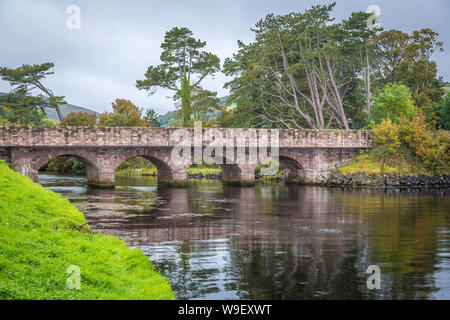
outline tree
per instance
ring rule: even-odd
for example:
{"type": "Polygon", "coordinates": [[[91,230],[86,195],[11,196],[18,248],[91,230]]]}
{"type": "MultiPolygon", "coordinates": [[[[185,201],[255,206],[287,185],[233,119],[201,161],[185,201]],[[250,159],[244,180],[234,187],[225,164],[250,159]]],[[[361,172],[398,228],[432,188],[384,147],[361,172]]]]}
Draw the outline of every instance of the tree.
{"type": "Polygon", "coordinates": [[[438,113],[439,119],[439,125],[442,129],[446,130],[450,130],[450,93],[447,93],[447,94],[443,96],[440,104],[436,103],[434,103],[434,108],[437,115],[438,113]]]}
{"type": "Polygon", "coordinates": [[[42,106],[43,101],[42,97],[36,97],[32,96],[27,92],[26,88],[18,87],[8,94],[0,96],[0,115],[10,123],[14,124],[31,125],[37,126],[42,124],[42,122],[46,116],[42,106]]]}
{"type": "Polygon", "coordinates": [[[330,15],[335,4],[314,6],[303,13],[294,13],[278,16],[271,14],[257,23],[255,29],[256,41],[248,45],[239,42],[239,52],[225,61],[224,70],[226,74],[235,78],[226,84],[240,109],[252,106],[252,112],[258,114],[263,125],[299,128],[307,127],[321,129],[336,126],[349,129],[345,108],[346,98],[355,86],[359,70],[354,62],[355,44],[350,45],[348,40],[358,27],[356,24],[349,28],[348,22],[334,23],[330,15]]]}
{"type": "Polygon", "coordinates": [[[382,28],[378,28],[368,29],[367,22],[371,15],[370,13],[360,12],[353,12],[349,19],[343,21],[343,27],[347,34],[346,41],[347,53],[358,57],[359,62],[361,65],[361,69],[364,80],[364,88],[366,99],[366,104],[367,112],[370,116],[371,110],[371,82],[372,56],[373,48],[372,41],[375,36],[382,28]],[[359,54],[354,54],[359,52],[359,54]]]}
{"type": "Polygon", "coordinates": [[[74,112],[69,114],[59,123],[63,126],[85,126],[89,127],[96,126],[97,122],[97,115],[93,113],[92,114],[84,112],[74,112]]]}
{"type": "Polygon", "coordinates": [[[411,90],[416,104],[419,108],[431,106],[432,102],[439,103],[441,98],[444,93],[444,82],[437,75],[437,67],[436,62],[430,59],[435,51],[443,52],[443,43],[437,40],[439,34],[427,28],[416,31],[413,31],[411,35],[397,30],[391,30],[383,32],[374,38],[374,54],[376,65],[379,67],[376,69],[378,81],[383,85],[390,83],[400,82],[404,84],[411,90]]]}
{"type": "Polygon", "coordinates": [[[15,89],[24,89],[28,91],[35,89],[38,89],[45,94],[45,98],[41,97],[40,105],[52,107],[56,109],[60,122],[63,118],[63,116],[59,104],[65,103],[63,96],[55,96],[53,91],[43,85],[42,81],[45,77],[54,73],[54,72],[49,70],[54,67],[54,63],[45,63],[38,65],[29,65],[25,64],[15,69],[3,67],[0,68],[0,75],[2,79],[10,82],[11,86],[15,89]]]}
{"type": "Polygon", "coordinates": [[[157,66],[150,66],[145,74],[145,80],[137,80],[136,87],[141,90],[147,90],[150,95],[155,94],[157,87],[168,89],[174,92],[174,100],[181,100],[182,118],[183,122],[189,121],[191,113],[191,108],[190,95],[192,88],[199,86],[203,79],[220,71],[220,59],[214,54],[199,50],[206,46],[206,42],[193,38],[193,33],[189,29],[176,27],[166,32],[164,40],[161,46],[163,50],[160,57],[161,64],[157,66]]]}
{"type": "Polygon", "coordinates": [[[414,116],[415,110],[414,101],[409,88],[402,84],[387,84],[375,97],[375,103],[373,107],[372,119],[377,123],[378,123],[385,119],[389,119],[397,123],[402,115],[410,119],[414,116]]]}
{"type": "Polygon", "coordinates": [[[198,121],[207,121],[212,120],[207,118],[209,114],[219,110],[219,106],[220,100],[217,96],[217,92],[202,89],[198,87],[194,87],[191,98],[192,104],[191,108],[192,110],[192,116],[193,120],[198,121]]]}
{"type": "Polygon", "coordinates": [[[158,114],[152,108],[148,108],[150,109],[147,109],[146,114],[143,119],[147,122],[149,126],[154,127],[160,127],[160,123],[158,120],[158,114]]]}
{"type": "Polygon", "coordinates": [[[141,119],[142,110],[133,104],[130,100],[121,99],[117,99],[112,103],[113,113],[105,113],[100,115],[99,120],[99,126],[116,127],[143,127],[147,126],[147,122],[141,119]]]}

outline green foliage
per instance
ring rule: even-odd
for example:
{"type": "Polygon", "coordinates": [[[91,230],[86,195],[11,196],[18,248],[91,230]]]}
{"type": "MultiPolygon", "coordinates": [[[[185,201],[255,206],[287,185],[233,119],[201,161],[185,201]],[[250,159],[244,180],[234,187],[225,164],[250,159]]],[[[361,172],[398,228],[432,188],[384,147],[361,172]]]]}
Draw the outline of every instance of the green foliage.
{"type": "Polygon", "coordinates": [[[154,168],[156,169],[152,163],[148,160],[145,158],[140,156],[136,156],[128,159],[124,161],[118,166],[117,171],[135,169],[150,169],[154,168]]]}
{"type": "Polygon", "coordinates": [[[57,126],[58,124],[59,123],[55,120],[50,119],[46,117],[40,122],[40,126],[57,126]]]}
{"type": "Polygon", "coordinates": [[[439,126],[443,129],[446,130],[450,130],[450,93],[447,93],[447,94],[443,96],[440,104],[436,103],[433,104],[434,109],[435,113],[439,116],[438,121],[439,126]]]}
{"type": "Polygon", "coordinates": [[[449,171],[450,151],[450,137],[448,132],[430,130],[429,124],[426,121],[426,116],[421,112],[420,112],[411,120],[401,116],[398,123],[392,122],[389,118],[384,120],[379,124],[373,128],[376,145],[372,153],[377,155],[380,162],[381,173],[386,163],[395,163],[402,159],[407,161],[418,162],[430,173],[437,174],[449,171]]]}
{"type": "Polygon", "coordinates": [[[54,173],[77,174],[86,174],[86,168],[84,164],[80,161],[74,157],[66,156],[63,156],[52,159],[39,170],[43,172],[54,173]]]}
{"type": "Polygon", "coordinates": [[[0,299],[139,299],[174,299],[174,295],[167,280],[159,275],[153,268],[148,258],[140,250],[128,248],[124,241],[108,235],[90,233],[84,217],[67,199],[34,183],[29,179],[9,169],[6,164],[1,163],[0,171],[0,299]],[[80,290],[69,290],[66,285],[69,274],[65,272],[71,264],[80,267],[81,285],[80,290]]]}
{"type": "Polygon", "coordinates": [[[215,54],[199,50],[206,46],[206,42],[193,38],[193,33],[189,29],[176,27],[166,32],[161,48],[163,49],[160,58],[162,63],[157,66],[150,66],[145,74],[145,80],[137,80],[136,85],[138,89],[148,91],[150,95],[154,94],[159,87],[174,91],[174,100],[181,100],[181,118],[183,125],[191,119],[191,90],[199,86],[203,79],[220,71],[220,60],[215,54]]]}
{"type": "Polygon", "coordinates": [[[374,64],[377,82],[381,85],[389,83],[400,82],[404,84],[411,90],[416,105],[420,108],[429,105],[433,102],[439,102],[441,97],[444,94],[442,78],[437,77],[437,67],[436,62],[432,61],[431,57],[435,51],[443,52],[443,43],[437,40],[439,34],[427,28],[419,30],[413,31],[411,35],[397,30],[391,30],[383,32],[374,39],[374,58],[376,63],[374,64]]]}
{"type": "Polygon", "coordinates": [[[379,157],[381,174],[382,172],[383,174],[385,165],[388,159],[393,158],[398,155],[399,149],[401,145],[399,134],[400,129],[399,125],[391,121],[389,117],[383,120],[380,124],[373,128],[374,136],[375,136],[374,140],[377,145],[376,151],[377,151],[379,157]]]}
{"type": "Polygon", "coordinates": [[[148,108],[145,115],[143,118],[148,124],[151,127],[159,127],[161,126],[159,121],[158,120],[158,114],[153,109],[149,108],[149,110],[148,108]]]}
{"type": "Polygon", "coordinates": [[[218,174],[222,173],[222,167],[218,164],[212,159],[208,158],[204,158],[206,159],[202,159],[201,163],[194,163],[188,170],[189,173],[194,174],[202,174],[204,177],[208,174],[218,174]]]}
{"type": "Polygon", "coordinates": [[[11,125],[11,121],[10,123],[7,119],[4,119],[4,118],[0,116],[0,125],[11,125]]]}
{"type": "Polygon", "coordinates": [[[32,125],[36,126],[41,125],[41,123],[44,119],[46,115],[42,108],[40,106],[45,102],[42,96],[35,97],[30,95],[26,89],[27,88],[20,87],[7,94],[0,97],[0,116],[11,124],[26,125],[32,125]]]}
{"type": "Polygon", "coordinates": [[[380,123],[383,119],[389,119],[395,122],[398,122],[401,116],[405,116],[411,120],[415,112],[414,100],[410,91],[405,85],[399,84],[387,84],[382,90],[375,95],[375,103],[373,107],[371,117],[376,123],[380,123]]]}
{"type": "Polygon", "coordinates": [[[180,118],[181,118],[183,124],[186,124],[191,118],[191,114],[192,110],[191,105],[191,92],[192,88],[190,82],[190,80],[185,73],[183,77],[183,79],[181,83],[181,88],[179,92],[179,93],[181,100],[180,118]]]}
{"type": "MultiPolygon", "coordinates": [[[[355,90],[359,83],[359,75],[362,71],[361,53],[367,42],[377,31],[367,30],[367,13],[354,13],[350,18],[339,23],[334,22],[331,13],[335,4],[314,6],[303,13],[292,13],[284,15],[269,15],[257,23],[254,29],[256,41],[247,45],[239,42],[239,51],[232,58],[226,59],[224,66],[225,74],[235,78],[225,85],[232,92],[232,98],[237,106],[233,113],[237,118],[233,123],[263,127],[300,128],[304,127],[322,129],[330,126],[348,128],[347,112],[344,108],[351,93],[355,100],[362,100],[355,97],[361,91],[355,90]]],[[[360,114],[363,104],[353,105],[352,115],[360,114]]]]}
{"type": "Polygon", "coordinates": [[[434,173],[446,172],[449,170],[450,154],[450,137],[448,132],[436,131],[431,131],[423,113],[419,112],[411,122],[405,118],[401,119],[400,127],[401,138],[404,143],[413,153],[414,155],[422,161],[425,167],[434,173]]]}
{"type": "Polygon", "coordinates": [[[345,165],[337,169],[337,171],[345,175],[350,175],[356,173],[364,173],[368,176],[375,174],[387,174],[410,175],[429,174],[429,172],[425,169],[421,163],[416,162],[401,150],[395,158],[387,158],[382,168],[380,158],[380,150],[375,148],[368,152],[362,153],[355,157],[345,165]]]}
{"type": "Polygon", "coordinates": [[[113,113],[105,113],[100,115],[98,122],[99,126],[112,127],[144,127],[149,126],[147,122],[141,119],[142,110],[135,106],[131,101],[123,99],[117,99],[112,103],[113,113]]]}
{"type": "MultiPolygon", "coordinates": [[[[49,106],[55,108],[61,121],[63,117],[59,105],[65,103],[63,96],[55,96],[51,90],[43,85],[42,80],[49,75],[53,75],[53,71],[49,71],[54,67],[54,63],[44,63],[39,65],[36,64],[32,65],[25,64],[15,69],[3,67],[0,68],[0,76],[2,80],[9,81],[14,90],[24,90],[27,92],[36,89],[40,90],[46,97],[45,101],[43,96],[38,97],[39,99],[39,103],[33,102],[42,106],[49,106]]],[[[23,105],[29,105],[28,101],[26,100],[21,103],[23,105]]]]}
{"type": "Polygon", "coordinates": [[[59,123],[63,126],[85,126],[89,127],[96,126],[97,122],[97,118],[96,114],[91,114],[84,112],[73,112],[69,114],[59,123]]]}

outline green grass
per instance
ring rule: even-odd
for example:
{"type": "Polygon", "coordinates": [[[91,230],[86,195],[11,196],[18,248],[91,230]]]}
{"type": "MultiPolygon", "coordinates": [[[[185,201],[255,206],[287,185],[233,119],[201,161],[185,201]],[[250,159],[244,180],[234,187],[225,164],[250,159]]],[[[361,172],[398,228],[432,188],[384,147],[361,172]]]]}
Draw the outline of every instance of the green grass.
{"type": "Polygon", "coordinates": [[[87,225],[80,227],[86,222],[84,217],[67,199],[32,182],[29,178],[10,170],[4,162],[0,162],[0,299],[174,299],[174,295],[167,280],[155,271],[148,258],[138,249],[129,249],[125,242],[112,236],[91,233],[87,225]],[[70,274],[65,272],[70,265],[79,266],[81,277],[81,288],[69,290],[66,283],[70,274]]]}
{"type": "Polygon", "coordinates": [[[447,90],[445,91],[450,92],[450,85],[446,85],[444,88],[444,90],[447,90]]]}
{"type": "MultiPolygon", "coordinates": [[[[373,152],[369,152],[367,153],[363,153],[355,157],[349,162],[345,165],[335,170],[343,174],[346,175],[357,173],[365,173],[369,175],[374,174],[381,174],[381,168],[380,163],[373,152]]],[[[385,165],[383,174],[415,175],[422,174],[427,174],[427,171],[420,165],[404,159],[397,159],[395,163],[391,162],[385,165]]]]}
{"type": "Polygon", "coordinates": [[[116,172],[116,176],[156,176],[157,174],[157,168],[155,167],[151,167],[149,168],[130,169],[118,170],[116,172]]]}
{"type": "Polygon", "coordinates": [[[201,174],[204,176],[208,174],[220,174],[222,171],[220,167],[218,168],[199,167],[193,166],[188,169],[188,172],[191,174],[201,174]]]}

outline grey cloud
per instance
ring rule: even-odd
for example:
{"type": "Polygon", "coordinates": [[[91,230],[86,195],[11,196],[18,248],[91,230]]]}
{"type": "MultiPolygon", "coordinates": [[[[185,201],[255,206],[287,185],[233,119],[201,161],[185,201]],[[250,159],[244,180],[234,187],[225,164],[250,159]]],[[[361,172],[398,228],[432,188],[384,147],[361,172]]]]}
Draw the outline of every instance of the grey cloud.
{"type": "MultiPolygon", "coordinates": [[[[327,1],[188,1],[79,1],[3,0],[0,4],[0,36],[1,42],[0,65],[13,67],[26,63],[30,64],[51,61],[55,63],[55,74],[45,81],[59,95],[64,95],[70,103],[91,108],[101,112],[110,109],[111,102],[117,97],[130,99],[140,107],[153,107],[160,113],[173,109],[173,102],[168,91],[159,91],[151,97],[135,88],[135,81],[142,78],[148,66],[159,63],[160,45],[166,31],[175,26],[185,26],[190,28],[197,38],[207,41],[207,49],[220,57],[222,61],[236,52],[238,39],[248,43],[253,37],[250,28],[268,13],[287,13],[293,11],[302,11],[314,4],[331,2],[327,1]],[[81,8],[82,29],[69,31],[66,26],[67,15],[66,8],[73,3],[81,8]]],[[[353,11],[364,11],[370,4],[377,4],[381,8],[383,28],[388,29],[394,28],[410,32],[421,27],[429,27],[438,32],[447,49],[450,41],[450,33],[447,22],[450,5],[446,0],[414,1],[394,1],[390,0],[368,1],[349,0],[338,1],[334,15],[339,20],[346,17],[353,11]]],[[[440,74],[450,81],[450,55],[446,52],[434,56],[438,64],[440,74]]],[[[227,78],[220,74],[204,82],[206,87],[223,95],[228,94],[222,87],[227,78]]],[[[0,81],[0,91],[9,91],[9,84],[0,81]]]]}

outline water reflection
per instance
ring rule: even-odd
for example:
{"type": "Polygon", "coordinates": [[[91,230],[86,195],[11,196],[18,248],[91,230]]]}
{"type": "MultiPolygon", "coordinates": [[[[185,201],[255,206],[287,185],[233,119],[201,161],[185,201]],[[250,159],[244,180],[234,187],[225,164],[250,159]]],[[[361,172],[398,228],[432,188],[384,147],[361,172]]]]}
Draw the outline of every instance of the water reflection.
{"type": "Polygon", "coordinates": [[[189,182],[188,188],[173,188],[157,187],[153,178],[121,178],[115,190],[89,189],[84,178],[41,175],[40,182],[46,187],[63,194],[84,212],[90,225],[95,229],[122,237],[132,246],[140,247],[170,280],[178,297],[192,299],[386,299],[411,299],[450,298],[450,202],[447,190],[386,190],[364,189],[349,190],[277,184],[243,188],[225,185],[215,180],[194,180],[189,182]],[[365,269],[372,264],[380,265],[382,272],[382,290],[367,290],[365,269]]]}

